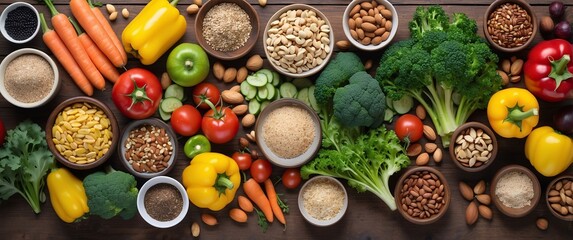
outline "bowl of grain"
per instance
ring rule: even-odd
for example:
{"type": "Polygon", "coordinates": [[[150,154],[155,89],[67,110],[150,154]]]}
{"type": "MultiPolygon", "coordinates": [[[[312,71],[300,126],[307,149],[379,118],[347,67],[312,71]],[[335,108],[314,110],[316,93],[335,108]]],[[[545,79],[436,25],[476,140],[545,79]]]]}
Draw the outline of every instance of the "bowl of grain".
{"type": "Polygon", "coordinates": [[[195,18],[195,32],[197,41],[209,55],[222,60],[235,60],[247,54],[255,45],[257,41],[259,33],[259,18],[258,14],[250,4],[243,0],[209,0],[202,5],[195,18]]]}
{"type": "Polygon", "coordinates": [[[311,6],[303,4],[291,4],[280,9],[270,18],[263,33],[263,43],[266,56],[272,67],[282,74],[292,77],[297,78],[307,77],[317,73],[324,68],[332,55],[334,48],[334,37],[331,25],[329,21],[323,13],[311,6]]]}
{"type": "Polygon", "coordinates": [[[496,137],[492,130],[487,126],[479,122],[467,122],[456,129],[451,137],[449,149],[450,157],[457,167],[467,172],[478,172],[485,169],[492,164],[496,157],[498,149],[498,145],[496,137]]]}
{"type": "Polygon", "coordinates": [[[573,175],[561,175],[552,180],[549,184],[546,191],[546,202],[550,212],[559,219],[567,221],[573,221],[573,175]]]}
{"type": "Polygon", "coordinates": [[[398,25],[398,13],[392,4],[386,0],[353,0],[347,7],[342,18],[342,24],[345,35],[352,45],[362,50],[369,51],[374,51],[382,49],[389,44],[397,33],[398,25]]]}
{"type": "Polygon", "coordinates": [[[120,144],[118,144],[118,154],[122,163],[131,174],[137,177],[144,178],[150,178],[166,174],[173,169],[177,153],[177,136],[170,126],[170,125],[159,119],[155,118],[147,118],[133,121],[127,125],[124,129],[120,139],[120,144]]]}
{"type": "Polygon", "coordinates": [[[484,15],[484,19],[485,23],[483,25],[485,37],[492,47],[498,51],[511,53],[520,51],[525,49],[533,42],[538,30],[538,22],[536,16],[531,7],[526,1],[520,0],[496,0],[488,7],[484,15]]]}
{"type": "Polygon", "coordinates": [[[298,197],[298,203],[299,209],[305,220],[314,225],[322,227],[332,225],[339,221],[344,215],[348,206],[348,198],[346,190],[341,182],[335,178],[327,176],[315,176],[308,180],[300,189],[298,197]]]}
{"type": "Polygon", "coordinates": [[[185,217],[189,208],[189,202],[186,190],[181,183],[171,177],[163,176],[158,176],[148,180],[140,189],[137,198],[137,208],[140,215],[148,224],[158,228],[169,228],[174,226],[181,222],[185,217]]]}
{"type": "Polygon", "coordinates": [[[257,145],[262,153],[269,161],[275,165],[286,168],[298,167],[304,164],[315,156],[320,148],[322,137],[322,132],[318,116],[314,110],[300,100],[289,98],[285,98],[273,102],[266,107],[258,116],[255,127],[257,145]]]}
{"type": "Polygon", "coordinates": [[[109,107],[102,102],[94,98],[85,96],[76,96],[68,99],[56,106],[49,116],[46,125],[46,139],[50,150],[57,160],[65,166],[74,169],[82,170],[94,168],[102,164],[110,158],[114,151],[119,140],[119,128],[117,120],[109,107]]]}
{"type": "Polygon", "coordinates": [[[31,41],[37,34],[40,28],[40,20],[38,11],[30,4],[26,2],[14,2],[5,8],[0,16],[0,31],[6,39],[13,43],[22,44],[31,41]]]}
{"type": "Polygon", "coordinates": [[[525,167],[516,164],[512,164],[502,168],[496,172],[492,180],[490,189],[493,202],[498,210],[507,216],[516,218],[525,216],[533,211],[539,202],[541,193],[541,189],[539,181],[533,172],[525,167]]]}
{"type": "Polygon", "coordinates": [[[47,54],[39,50],[31,48],[22,48],[11,53],[3,59],[0,65],[0,92],[5,99],[12,104],[18,107],[25,108],[34,108],[44,105],[56,96],[60,88],[61,84],[57,65],[47,54]]]}

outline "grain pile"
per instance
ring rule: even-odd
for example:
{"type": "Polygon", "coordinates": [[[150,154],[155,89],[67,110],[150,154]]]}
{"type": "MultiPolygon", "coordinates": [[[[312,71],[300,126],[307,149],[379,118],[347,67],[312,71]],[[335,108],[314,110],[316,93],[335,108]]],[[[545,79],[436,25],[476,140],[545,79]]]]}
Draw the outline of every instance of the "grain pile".
{"type": "Polygon", "coordinates": [[[4,78],[4,85],[9,95],[18,101],[26,103],[33,103],[41,100],[48,95],[52,88],[54,83],[54,72],[49,62],[39,55],[31,54],[27,54],[16,58],[7,65],[4,78]]]}
{"type": "Polygon", "coordinates": [[[318,179],[308,184],[303,193],[303,205],[307,212],[314,218],[320,220],[328,220],[334,218],[341,210],[344,204],[345,195],[343,189],[335,182],[326,178],[318,179]]]}
{"type": "Polygon", "coordinates": [[[206,13],[202,26],[202,33],[208,45],[216,50],[225,52],[234,51],[245,45],[250,36],[250,33],[252,28],[248,14],[239,6],[234,3],[221,3],[216,5],[206,13]]]}
{"type": "Polygon", "coordinates": [[[264,122],[262,127],[264,140],[272,152],[276,154],[277,156],[288,159],[296,157],[304,153],[311,145],[315,136],[315,127],[310,114],[305,110],[297,107],[289,106],[285,106],[274,110],[270,113],[264,122]]]}

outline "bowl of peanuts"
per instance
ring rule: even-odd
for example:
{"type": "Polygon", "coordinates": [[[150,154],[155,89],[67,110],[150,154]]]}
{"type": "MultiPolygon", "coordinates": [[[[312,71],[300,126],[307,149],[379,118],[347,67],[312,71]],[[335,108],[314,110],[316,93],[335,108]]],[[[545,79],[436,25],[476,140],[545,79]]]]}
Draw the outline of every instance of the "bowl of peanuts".
{"type": "Polygon", "coordinates": [[[348,39],[356,48],[367,51],[374,51],[379,50],[390,44],[396,33],[398,28],[398,15],[396,10],[390,2],[385,0],[353,0],[347,7],[343,15],[342,20],[343,29],[345,34],[348,39]]]}
{"type": "Polygon", "coordinates": [[[133,121],[125,127],[121,136],[118,146],[118,154],[122,163],[129,172],[136,177],[145,178],[151,178],[167,174],[174,167],[177,153],[177,136],[170,126],[166,123],[156,118],[149,118],[133,121]]]}
{"type": "Polygon", "coordinates": [[[484,36],[493,48],[501,52],[514,53],[526,49],[533,41],[538,31],[538,22],[535,14],[532,10],[530,5],[526,1],[520,0],[496,0],[488,7],[484,15],[484,36]]]}
{"type": "Polygon", "coordinates": [[[311,6],[304,4],[291,4],[280,9],[270,18],[263,33],[263,43],[266,56],[272,67],[282,74],[290,77],[297,78],[307,77],[317,73],[326,66],[334,50],[334,37],[331,25],[329,21],[323,13],[311,6]]]}
{"type": "Polygon", "coordinates": [[[479,122],[467,122],[456,129],[451,137],[449,148],[450,157],[457,167],[467,172],[478,172],[483,170],[492,164],[496,157],[498,149],[498,145],[496,137],[492,130],[487,126],[479,122]]]}
{"type": "Polygon", "coordinates": [[[557,177],[551,181],[548,185],[546,192],[546,202],[550,212],[559,219],[567,221],[573,222],[573,175],[566,174],[557,177]]]}
{"type": "Polygon", "coordinates": [[[46,137],[49,149],[60,163],[72,169],[84,170],[94,168],[102,164],[108,160],[113,153],[119,137],[119,128],[117,120],[109,107],[97,99],[85,96],[78,96],[67,99],[56,106],[49,116],[46,125],[46,137]]]}

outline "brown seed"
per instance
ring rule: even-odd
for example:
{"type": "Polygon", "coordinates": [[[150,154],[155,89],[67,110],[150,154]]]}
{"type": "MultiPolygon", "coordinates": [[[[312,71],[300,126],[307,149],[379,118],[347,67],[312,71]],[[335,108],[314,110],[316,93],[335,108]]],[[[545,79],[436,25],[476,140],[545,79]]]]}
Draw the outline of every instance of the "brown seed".
{"type": "Polygon", "coordinates": [[[422,146],[418,143],[413,143],[415,144],[411,144],[407,149],[407,156],[409,156],[411,157],[419,155],[422,151],[422,146]]]}
{"type": "Polygon", "coordinates": [[[225,72],[225,69],[221,62],[215,62],[213,66],[213,74],[216,79],[221,80],[222,80],[225,72]]]}
{"type": "Polygon", "coordinates": [[[229,83],[235,80],[237,76],[237,69],[233,67],[231,67],[226,69],[223,76],[223,80],[225,83],[229,83]]]}
{"type": "Polygon", "coordinates": [[[536,220],[536,225],[538,229],[542,230],[546,230],[548,229],[548,225],[549,223],[547,219],[542,217],[541,217],[536,220]]]}
{"type": "Polygon", "coordinates": [[[491,203],[491,199],[490,195],[486,194],[478,194],[480,195],[476,195],[476,199],[482,204],[486,205],[490,205],[491,203]]]}
{"type": "Polygon", "coordinates": [[[164,90],[169,86],[173,83],[172,82],[167,72],[163,72],[161,76],[160,82],[162,87],[164,90]]]}
{"type": "Polygon", "coordinates": [[[510,82],[513,83],[517,83],[521,80],[521,76],[517,75],[516,76],[512,76],[510,79],[510,82]]]}
{"type": "Polygon", "coordinates": [[[125,8],[123,8],[122,11],[122,15],[125,19],[129,18],[129,10],[125,8]]]}
{"type": "Polygon", "coordinates": [[[429,140],[434,141],[436,140],[436,134],[432,127],[431,127],[428,125],[424,125],[423,128],[423,133],[425,137],[429,140]]]}
{"type": "Polygon", "coordinates": [[[241,122],[243,127],[247,128],[252,127],[255,123],[256,118],[254,114],[249,114],[251,113],[247,114],[243,117],[241,122]]]}
{"type": "Polygon", "coordinates": [[[247,60],[246,67],[247,69],[252,71],[256,71],[261,69],[263,65],[263,60],[260,55],[256,54],[252,56],[247,60]]]}
{"type": "Polygon", "coordinates": [[[360,7],[361,5],[362,9],[367,10],[369,10],[373,8],[372,4],[369,2],[362,2],[361,4],[360,2],[360,7]]]}
{"type": "Polygon", "coordinates": [[[484,205],[479,205],[478,209],[479,215],[488,220],[491,220],[493,215],[492,210],[488,207],[484,205]]]}
{"type": "Polygon", "coordinates": [[[109,16],[109,20],[111,21],[115,21],[117,19],[118,13],[116,12],[112,12],[109,16]]]}
{"type": "Polygon", "coordinates": [[[249,146],[249,142],[248,139],[247,139],[244,137],[240,137],[239,140],[239,145],[241,149],[243,149],[249,146]]]}
{"type": "Polygon", "coordinates": [[[424,150],[429,153],[433,153],[437,148],[437,144],[429,142],[424,145],[424,150]]]}
{"type": "Polygon", "coordinates": [[[339,40],[341,41],[337,41],[336,44],[337,47],[342,50],[347,50],[350,46],[350,42],[346,40],[339,40]]]}
{"type": "Polygon", "coordinates": [[[418,105],[415,110],[416,116],[422,120],[424,120],[426,117],[426,112],[425,108],[421,105],[418,105]]]}
{"type": "Polygon", "coordinates": [[[549,197],[548,200],[548,202],[553,203],[559,203],[561,201],[561,197],[559,196],[552,196],[554,197],[549,197]]]}
{"type": "Polygon", "coordinates": [[[238,105],[232,108],[232,110],[235,114],[240,116],[241,115],[245,114],[248,110],[248,105],[244,104],[239,104],[241,105],[238,105]]]}
{"type": "Polygon", "coordinates": [[[353,16],[355,14],[360,12],[361,8],[361,6],[359,5],[355,5],[352,9],[349,14],[349,16],[353,16]]]}
{"type": "Polygon", "coordinates": [[[373,64],[372,59],[368,59],[364,62],[364,66],[365,70],[369,70],[372,66],[373,64]]]}
{"type": "Polygon", "coordinates": [[[549,33],[553,31],[555,26],[554,22],[550,16],[543,16],[542,18],[541,16],[539,27],[540,27],[540,31],[547,33],[549,33]]]}
{"type": "Polygon", "coordinates": [[[210,226],[213,226],[218,224],[218,220],[212,215],[207,213],[203,213],[202,215],[201,213],[201,218],[204,223],[210,226]]]}
{"type": "Polygon", "coordinates": [[[466,210],[466,214],[465,216],[466,222],[468,225],[472,225],[477,221],[478,217],[478,208],[476,203],[472,201],[468,206],[466,210]]]}
{"type": "Polygon", "coordinates": [[[240,93],[240,85],[235,85],[229,89],[231,91],[240,93]]]}
{"type": "Polygon", "coordinates": [[[516,76],[520,75],[523,67],[524,61],[521,59],[517,59],[513,62],[512,63],[510,69],[510,73],[512,76],[516,76]]]}
{"type": "Polygon", "coordinates": [[[383,43],[383,38],[381,36],[377,36],[375,37],[371,40],[371,44],[373,45],[377,45],[381,43],[382,41],[383,43]]]}
{"type": "Polygon", "coordinates": [[[502,78],[502,85],[504,86],[508,85],[510,81],[509,77],[504,71],[500,70],[496,70],[497,74],[502,78]]]}
{"type": "Polygon", "coordinates": [[[436,163],[440,163],[442,161],[443,157],[443,153],[441,149],[439,148],[438,148],[434,151],[433,156],[433,158],[436,163]]]}
{"type": "Polygon", "coordinates": [[[460,181],[459,184],[459,190],[462,197],[468,201],[472,201],[474,197],[474,194],[472,189],[469,185],[464,182],[460,181]]]}
{"type": "Polygon", "coordinates": [[[186,12],[190,15],[196,14],[199,10],[199,6],[195,4],[191,4],[186,8],[186,12]]]}
{"type": "Polygon", "coordinates": [[[416,165],[421,166],[427,165],[429,161],[429,154],[427,153],[421,153],[416,159],[416,165]]]}
{"type": "Polygon", "coordinates": [[[248,75],[248,71],[246,67],[240,67],[237,72],[236,79],[237,83],[241,83],[246,79],[248,75]]]}
{"type": "Polygon", "coordinates": [[[504,72],[509,74],[511,69],[511,61],[508,59],[503,59],[501,63],[501,68],[504,72]]]}
{"type": "Polygon", "coordinates": [[[200,234],[200,227],[198,223],[197,222],[193,222],[191,226],[191,232],[193,237],[198,237],[200,234]]]}
{"type": "Polygon", "coordinates": [[[486,188],[485,182],[484,180],[480,180],[474,187],[473,190],[474,194],[479,195],[479,194],[483,194],[485,192],[485,188],[486,188]]]}
{"type": "Polygon", "coordinates": [[[382,16],[386,19],[392,19],[392,12],[390,10],[386,9],[382,10],[380,12],[382,16]]]}

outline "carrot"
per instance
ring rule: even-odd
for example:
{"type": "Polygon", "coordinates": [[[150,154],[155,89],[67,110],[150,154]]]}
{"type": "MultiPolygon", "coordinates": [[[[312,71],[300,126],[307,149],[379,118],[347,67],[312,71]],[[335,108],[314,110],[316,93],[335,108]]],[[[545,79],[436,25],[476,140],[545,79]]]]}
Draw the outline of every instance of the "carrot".
{"type": "Polygon", "coordinates": [[[286,220],[282,211],[278,203],[278,197],[275,190],[274,186],[271,180],[267,179],[264,183],[266,193],[271,206],[272,210],[278,221],[285,225],[286,225],[286,220]]]}
{"type": "Polygon", "coordinates": [[[127,54],[123,47],[122,43],[121,42],[113,29],[107,19],[102,13],[101,10],[93,5],[92,0],[88,0],[88,4],[90,5],[91,9],[91,10],[98,21],[102,26],[104,30],[118,50],[122,59],[124,63],[127,63],[127,54]]]}
{"type": "MultiPolygon", "coordinates": [[[[123,59],[119,51],[113,42],[105,31],[103,27],[96,18],[91,10],[91,8],[86,0],[71,0],[69,5],[72,13],[79,23],[100,49],[110,60],[116,67],[123,67],[126,63],[123,59]]],[[[52,1],[50,0],[43,0],[46,1],[52,1]]]]}
{"type": "MultiPolygon", "coordinates": [[[[112,82],[115,83],[119,77],[119,72],[106,56],[100,50],[86,33],[82,31],[81,27],[70,17],[70,20],[77,31],[78,37],[84,48],[92,61],[103,76],[112,82]]],[[[97,85],[96,88],[100,88],[97,85]]]]}
{"type": "Polygon", "coordinates": [[[49,48],[76,84],[86,95],[91,96],[93,95],[93,88],[89,81],[84,74],[81,69],[75,61],[72,55],[65,46],[63,42],[54,30],[48,28],[46,21],[42,13],[40,13],[40,18],[43,34],[42,38],[47,47],[49,48]]]}
{"type": "Polygon", "coordinates": [[[246,195],[258,206],[265,216],[268,222],[273,222],[274,218],[272,209],[269,201],[258,182],[251,178],[243,184],[243,189],[246,195]]]}
{"type": "Polygon", "coordinates": [[[82,45],[73,26],[65,14],[59,13],[55,8],[51,0],[44,0],[44,1],[52,13],[51,21],[55,31],[60,37],[87,78],[96,88],[101,89],[105,86],[105,81],[103,77],[91,60],[82,45]]]}

